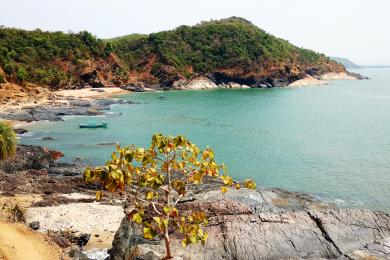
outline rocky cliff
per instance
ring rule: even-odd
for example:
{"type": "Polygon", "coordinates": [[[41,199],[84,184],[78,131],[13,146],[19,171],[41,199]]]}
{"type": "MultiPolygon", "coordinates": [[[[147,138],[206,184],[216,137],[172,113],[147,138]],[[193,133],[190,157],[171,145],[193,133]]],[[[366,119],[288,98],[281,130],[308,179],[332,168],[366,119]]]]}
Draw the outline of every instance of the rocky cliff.
{"type": "MultiPolygon", "coordinates": [[[[209,219],[209,224],[206,229],[210,235],[205,247],[196,244],[186,248],[181,247],[177,233],[172,234],[175,259],[287,259],[390,259],[390,216],[382,212],[375,212],[363,209],[338,209],[314,200],[301,194],[285,192],[278,190],[261,190],[257,191],[243,190],[232,190],[225,194],[206,185],[204,192],[194,191],[189,200],[180,204],[181,210],[190,210],[194,208],[200,208],[207,212],[209,219]]],[[[140,230],[125,218],[116,234],[110,254],[112,259],[160,259],[164,254],[164,248],[163,241],[150,241],[143,239],[140,230]]]]}
{"type": "Polygon", "coordinates": [[[287,41],[274,37],[242,18],[233,17],[226,19],[200,23],[194,26],[181,26],[173,30],[145,35],[132,35],[106,40],[98,39],[87,32],[73,33],[30,31],[0,27],[0,98],[4,100],[38,95],[45,89],[51,89],[118,86],[133,90],[141,90],[145,87],[168,90],[178,85],[186,84],[199,77],[204,77],[216,84],[238,84],[253,87],[276,87],[285,86],[307,76],[318,77],[325,73],[334,72],[346,72],[344,66],[316,52],[294,46],[287,41]]]}

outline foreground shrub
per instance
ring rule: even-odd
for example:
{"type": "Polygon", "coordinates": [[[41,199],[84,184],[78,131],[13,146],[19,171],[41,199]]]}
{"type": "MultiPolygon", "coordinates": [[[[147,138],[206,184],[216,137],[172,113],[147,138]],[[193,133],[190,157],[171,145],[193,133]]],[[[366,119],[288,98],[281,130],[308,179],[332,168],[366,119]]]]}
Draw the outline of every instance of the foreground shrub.
{"type": "MultiPolygon", "coordinates": [[[[146,239],[152,239],[156,237],[164,238],[166,247],[166,259],[171,258],[169,231],[175,230],[181,233],[183,247],[200,242],[204,245],[209,235],[201,228],[209,222],[204,212],[194,209],[188,213],[180,212],[176,206],[179,202],[185,196],[190,185],[201,184],[206,176],[221,180],[221,190],[224,194],[230,186],[239,189],[242,185],[247,188],[255,189],[256,185],[252,180],[247,180],[240,184],[227,175],[224,165],[217,164],[214,158],[214,152],[209,147],[202,151],[185,137],[180,135],[175,137],[155,134],[149,148],[140,148],[133,145],[123,148],[118,146],[116,151],[112,153],[112,159],[106,163],[106,166],[93,169],[87,169],[84,174],[84,180],[88,182],[98,181],[110,192],[127,190],[128,200],[131,204],[130,209],[127,213],[130,219],[143,227],[143,234],[146,239]]],[[[103,195],[101,191],[95,195],[99,201],[103,195]]]]}
{"type": "Polygon", "coordinates": [[[17,142],[16,135],[15,131],[14,131],[9,123],[3,122],[0,121],[0,160],[5,160],[15,155],[17,142]]]}

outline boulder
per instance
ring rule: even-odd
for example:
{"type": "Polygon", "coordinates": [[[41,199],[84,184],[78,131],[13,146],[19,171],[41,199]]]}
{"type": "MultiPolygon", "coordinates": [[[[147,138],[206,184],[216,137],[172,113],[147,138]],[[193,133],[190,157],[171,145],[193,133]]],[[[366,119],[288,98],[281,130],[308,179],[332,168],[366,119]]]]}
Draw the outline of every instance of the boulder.
{"type": "Polygon", "coordinates": [[[219,87],[214,82],[209,79],[205,77],[197,77],[189,80],[184,80],[186,79],[179,80],[173,83],[173,89],[187,90],[191,90],[210,89],[214,89],[219,87]]]}
{"type": "Polygon", "coordinates": [[[38,170],[42,169],[47,168],[54,164],[55,156],[52,155],[59,153],[57,152],[51,151],[45,148],[37,146],[27,145],[23,145],[19,144],[17,147],[16,153],[14,158],[4,161],[0,161],[0,170],[1,170],[7,173],[12,173],[18,171],[28,170],[33,169],[38,170]]]}
{"type": "Polygon", "coordinates": [[[38,230],[40,228],[40,224],[39,221],[34,221],[29,224],[30,228],[34,230],[38,230]]]}
{"type": "Polygon", "coordinates": [[[16,134],[21,135],[22,135],[28,132],[29,131],[23,128],[15,128],[14,130],[16,134]]]}

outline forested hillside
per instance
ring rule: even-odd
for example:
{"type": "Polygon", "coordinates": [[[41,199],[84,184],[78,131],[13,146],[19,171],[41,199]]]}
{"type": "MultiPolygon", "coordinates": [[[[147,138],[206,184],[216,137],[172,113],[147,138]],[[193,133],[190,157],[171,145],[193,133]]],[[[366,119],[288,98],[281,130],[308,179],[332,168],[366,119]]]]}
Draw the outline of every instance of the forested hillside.
{"type": "Polygon", "coordinates": [[[169,89],[176,80],[183,80],[200,75],[205,76],[217,83],[226,82],[235,82],[256,87],[283,86],[308,74],[317,75],[332,71],[338,72],[346,70],[343,66],[316,52],[294,46],[285,40],[274,37],[244,19],[234,17],[217,21],[203,22],[195,26],[181,26],[173,30],[145,35],[136,34],[103,40],[95,37],[88,32],[73,33],[32,31],[0,27],[0,84],[11,83],[21,85],[32,84],[54,89],[63,88],[80,88],[89,85],[95,87],[133,85],[169,89]]]}

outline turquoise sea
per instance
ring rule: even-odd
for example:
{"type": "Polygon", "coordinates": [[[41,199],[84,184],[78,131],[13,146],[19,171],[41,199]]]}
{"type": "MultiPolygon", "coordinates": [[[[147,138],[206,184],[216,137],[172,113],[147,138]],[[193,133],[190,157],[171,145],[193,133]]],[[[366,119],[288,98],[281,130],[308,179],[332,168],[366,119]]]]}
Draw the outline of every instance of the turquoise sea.
{"type": "Polygon", "coordinates": [[[372,78],[364,81],[334,81],[329,86],[266,89],[182,91],[131,94],[120,97],[139,103],[130,105],[114,105],[104,119],[109,123],[109,129],[79,129],[77,125],[92,119],[81,117],[71,117],[61,122],[40,122],[27,127],[32,131],[21,139],[21,143],[42,145],[65,152],[64,161],[70,161],[78,157],[92,164],[105,163],[115,146],[101,146],[96,144],[118,142],[123,145],[129,144],[148,145],[152,134],[156,132],[173,135],[184,134],[201,147],[208,145],[215,149],[217,161],[224,162],[228,166],[231,175],[239,179],[254,178],[260,186],[285,188],[289,190],[308,192],[324,200],[334,202],[342,206],[390,210],[390,69],[365,69],[356,71],[372,78]],[[43,141],[42,137],[53,137],[54,141],[43,141]]]}

